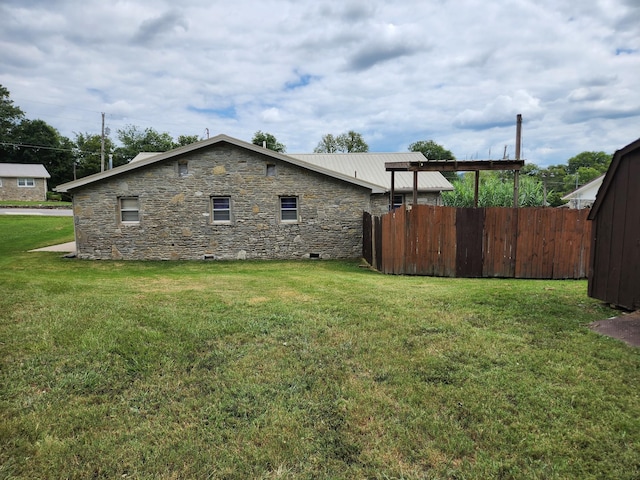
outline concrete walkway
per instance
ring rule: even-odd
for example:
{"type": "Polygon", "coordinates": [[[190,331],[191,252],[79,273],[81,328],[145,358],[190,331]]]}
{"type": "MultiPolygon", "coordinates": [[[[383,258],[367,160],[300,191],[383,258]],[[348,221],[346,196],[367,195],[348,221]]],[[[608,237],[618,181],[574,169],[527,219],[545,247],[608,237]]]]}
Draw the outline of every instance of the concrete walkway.
{"type": "Polygon", "coordinates": [[[73,242],[69,242],[62,244],[54,245],[46,247],[30,250],[30,252],[53,252],[72,253],[76,253],[76,246],[75,241],[71,241],[73,242]]]}

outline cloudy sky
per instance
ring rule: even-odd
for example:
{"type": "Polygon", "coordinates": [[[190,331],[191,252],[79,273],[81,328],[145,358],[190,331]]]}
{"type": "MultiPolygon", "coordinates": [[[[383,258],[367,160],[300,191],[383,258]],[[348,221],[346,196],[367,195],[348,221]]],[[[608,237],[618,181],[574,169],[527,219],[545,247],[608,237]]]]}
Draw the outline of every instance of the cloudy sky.
{"type": "Polygon", "coordinates": [[[405,152],[411,142],[431,139],[451,150],[460,159],[501,158],[505,150],[514,159],[516,114],[523,114],[523,158],[540,165],[559,164],[585,149],[612,152],[640,137],[640,0],[259,0],[170,0],[0,0],[0,82],[30,119],[41,118],[73,140],[75,132],[100,133],[102,111],[112,132],[131,124],[177,135],[213,136],[221,132],[248,141],[258,129],[273,134],[292,153],[311,152],[325,133],[360,132],[374,152],[405,152]]]}

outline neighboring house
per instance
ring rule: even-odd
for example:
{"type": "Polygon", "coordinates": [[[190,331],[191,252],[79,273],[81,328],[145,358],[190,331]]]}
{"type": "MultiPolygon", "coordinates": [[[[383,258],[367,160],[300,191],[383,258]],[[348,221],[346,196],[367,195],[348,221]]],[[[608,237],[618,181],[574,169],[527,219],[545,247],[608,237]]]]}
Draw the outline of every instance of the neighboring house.
{"type": "Polygon", "coordinates": [[[47,192],[47,180],[50,176],[43,164],[30,164],[0,163],[0,200],[33,201],[45,201],[47,192]]]}
{"type": "Polygon", "coordinates": [[[602,184],[605,175],[598,177],[572,192],[561,198],[569,203],[563,206],[574,209],[590,208],[595,201],[599,189],[602,184]]]}
{"type": "MultiPolygon", "coordinates": [[[[363,212],[381,213],[389,209],[388,188],[360,177],[347,174],[223,135],[159,154],[139,156],[128,164],[58,186],[56,191],[72,193],[77,254],[80,259],[247,259],[354,258],[362,256],[362,230],[363,212]]],[[[452,186],[437,172],[434,178],[447,190],[452,186]]]]}
{"type": "Polygon", "coordinates": [[[632,310],[640,309],[640,187],[640,138],[615,153],[593,206],[587,219],[593,221],[592,230],[591,255],[588,284],[588,293],[591,297],[632,310]]]}

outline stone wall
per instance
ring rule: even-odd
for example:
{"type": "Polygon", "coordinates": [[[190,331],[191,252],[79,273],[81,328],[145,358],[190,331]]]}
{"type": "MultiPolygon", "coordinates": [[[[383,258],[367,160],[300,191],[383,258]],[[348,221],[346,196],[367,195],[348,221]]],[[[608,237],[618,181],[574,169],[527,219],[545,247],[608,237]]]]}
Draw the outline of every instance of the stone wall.
{"type": "Polygon", "coordinates": [[[34,187],[28,187],[18,186],[18,179],[13,177],[2,177],[0,180],[0,200],[33,201],[42,201],[46,200],[47,182],[45,178],[34,178],[34,187]]]}
{"type": "Polygon", "coordinates": [[[288,163],[222,142],[207,149],[198,150],[178,159],[172,158],[77,189],[73,198],[78,258],[93,259],[168,260],[191,259],[285,259],[320,258],[356,258],[362,255],[362,212],[371,208],[370,190],[298,167],[288,163]],[[227,224],[213,224],[211,196],[229,196],[231,205],[231,221],[227,224]],[[119,201],[120,197],[138,197],[140,223],[129,224],[120,222],[119,201]],[[299,217],[296,223],[280,222],[280,196],[297,196],[299,217]],[[186,161],[188,174],[180,177],[178,164],[186,161]],[[275,166],[275,176],[267,176],[267,164],[275,166]]]}

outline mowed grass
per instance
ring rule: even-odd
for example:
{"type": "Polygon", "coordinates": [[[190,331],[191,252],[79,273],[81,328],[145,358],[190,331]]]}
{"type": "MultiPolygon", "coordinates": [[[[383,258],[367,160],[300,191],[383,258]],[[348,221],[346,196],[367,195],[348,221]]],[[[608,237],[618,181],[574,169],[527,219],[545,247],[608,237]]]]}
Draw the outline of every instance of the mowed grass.
{"type": "Polygon", "coordinates": [[[28,249],[73,239],[71,218],[0,217],[0,352],[0,478],[216,478],[545,479],[632,479],[640,477],[640,356],[638,350],[591,332],[585,325],[616,313],[586,296],[586,281],[477,280],[386,276],[359,267],[357,262],[321,261],[285,262],[96,262],[64,259],[57,253],[25,253],[28,249]]]}

